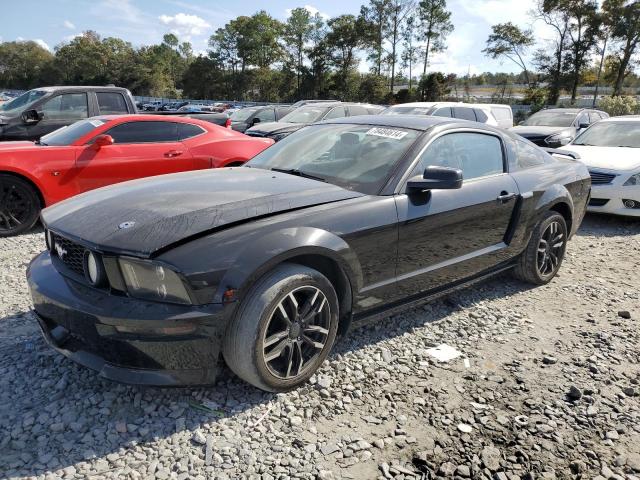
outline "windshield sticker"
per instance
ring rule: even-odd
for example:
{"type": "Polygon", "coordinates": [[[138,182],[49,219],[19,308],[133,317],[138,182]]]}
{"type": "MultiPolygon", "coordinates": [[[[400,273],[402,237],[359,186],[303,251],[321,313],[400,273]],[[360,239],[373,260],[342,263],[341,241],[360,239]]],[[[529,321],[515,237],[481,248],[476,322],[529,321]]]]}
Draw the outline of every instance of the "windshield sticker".
{"type": "Polygon", "coordinates": [[[372,135],[391,139],[400,140],[406,136],[409,132],[404,131],[386,128],[374,127],[366,132],[367,135],[372,135]]]}
{"type": "Polygon", "coordinates": [[[103,122],[99,120],[89,120],[89,123],[95,127],[97,127],[101,126],[104,122],[103,122]]]}

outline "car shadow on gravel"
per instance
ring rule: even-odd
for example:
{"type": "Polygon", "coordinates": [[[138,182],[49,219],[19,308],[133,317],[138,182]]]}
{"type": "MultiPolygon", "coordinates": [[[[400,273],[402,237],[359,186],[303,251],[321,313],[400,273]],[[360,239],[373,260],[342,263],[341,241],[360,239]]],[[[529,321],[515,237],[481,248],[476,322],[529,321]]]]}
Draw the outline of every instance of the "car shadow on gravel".
{"type": "Polygon", "coordinates": [[[606,237],[621,236],[640,235],[640,218],[636,217],[624,217],[593,213],[588,213],[585,217],[576,235],[590,237],[595,235],[606,237]]]}
{"type": "MultiPolygon", "coordinates": [[[[100,378],[92,371],[77,365],[48,347],[38,334],[21,335],[16,337],[0,336],[0,453],[0,471],[11,477],[39,475],[88,462],[101,474],[116,468],[109,459],[110,454],[117,453],[116,458],[130,447],[140,444],[158,448],[156,443],[178,432],[185,434],[179,441],[190,442],[202,452],[203,447],[195,444],[191,434],[204,425],[209,429],[222,429],[225,419],[248,413],[247,420],[261,417],[275,396],[247,385],[237,378],[225,366],[217,386],[204,388],[148,388],[117,384],[100,378]]],[[[339,361],[340,357],[391,338],[403,335],[423,326],[441,321],[450,315],[482,302],[517,294],[531,287],[504,274],[491,280],[452,294],[423,307],[417,307],[372,324],[356,328],[336,345],[330,359],[339,361]]],[[[13,321],[36,322],[30,311],[11,315],[13,321]]],[[[302,396],[316,386],[306,385],[297,392],[302,396]]]]}

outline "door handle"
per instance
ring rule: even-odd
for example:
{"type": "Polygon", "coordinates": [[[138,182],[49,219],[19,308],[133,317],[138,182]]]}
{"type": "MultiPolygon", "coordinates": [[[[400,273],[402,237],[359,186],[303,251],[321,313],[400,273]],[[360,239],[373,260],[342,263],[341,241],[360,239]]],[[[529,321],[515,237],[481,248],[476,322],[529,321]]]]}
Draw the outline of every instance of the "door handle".
{"type": "Polygon", "coordinates": [[[498,203],[504,204],[516,198],[517,194],[512,192],[513,193],[510,193],[503,191],[497,198],[498,203]]]}
{"type": "Polygon", "coordinates": [[[171,158],[179,156],[183,154],[183,151],[174,150],[170,150],[164,154],[165,156],[171,158]]]}

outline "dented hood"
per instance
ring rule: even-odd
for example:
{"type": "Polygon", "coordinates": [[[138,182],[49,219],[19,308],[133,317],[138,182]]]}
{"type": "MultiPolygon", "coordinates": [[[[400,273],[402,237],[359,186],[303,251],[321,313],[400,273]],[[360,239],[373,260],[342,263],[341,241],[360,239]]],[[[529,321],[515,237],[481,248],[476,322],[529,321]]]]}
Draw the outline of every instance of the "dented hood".
{"type": "Polygon", "coordinates": [[[292,175],[254,168],[241,167],[189,172],[160,176],[113,185],[80,195],[43,210],[42,217],[46,227],[66,237],[89,244],[102,251],[146,257],[177,243],[252,219],[361,196],[358,192],[349,191],[334,185],[292,175]]]}

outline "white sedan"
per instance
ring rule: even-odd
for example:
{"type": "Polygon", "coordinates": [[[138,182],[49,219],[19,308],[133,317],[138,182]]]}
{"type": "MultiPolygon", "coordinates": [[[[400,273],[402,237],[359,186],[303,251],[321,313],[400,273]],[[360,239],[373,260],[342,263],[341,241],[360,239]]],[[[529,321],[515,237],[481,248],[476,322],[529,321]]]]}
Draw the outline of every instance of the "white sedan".
{"type": "Polygon", "coordinates": [[[580,155],[580,160],[588,166],[592,180],[591,200],[588,207],[588,211],[610,214],[640,217],[640,116],[623,116],[606,119],[595,123],[562,149],[574,152],[580,155]]]}

